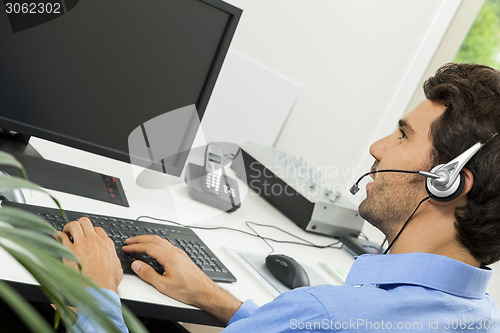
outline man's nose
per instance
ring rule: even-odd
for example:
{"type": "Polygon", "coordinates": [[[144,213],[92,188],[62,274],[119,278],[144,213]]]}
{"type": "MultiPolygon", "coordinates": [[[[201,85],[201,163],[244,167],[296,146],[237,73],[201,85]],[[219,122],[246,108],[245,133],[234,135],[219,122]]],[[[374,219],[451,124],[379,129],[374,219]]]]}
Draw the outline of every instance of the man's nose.
{"type": "Polygon", "coordinates": [[[380,161],[387,149],[385,144],[384,143],[384,139],[386,139],[387,138],[383,138],[373,143],[370,147],[369,151],[372,156],[378,161],[380,161]]]}

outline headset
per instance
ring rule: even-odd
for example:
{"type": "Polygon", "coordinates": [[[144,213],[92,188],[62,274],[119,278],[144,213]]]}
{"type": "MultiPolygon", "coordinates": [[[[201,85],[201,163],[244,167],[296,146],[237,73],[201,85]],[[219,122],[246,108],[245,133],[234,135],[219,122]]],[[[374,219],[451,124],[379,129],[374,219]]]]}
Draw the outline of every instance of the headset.
{"type": "Polygon", "coordinates": [[[478,142],[454,159],[447,163],[435,166],[430,172],[424,171],[417,171],[389,169],[373,171],[363,174],[351,188],[350,191],[354,196],[359,190],[358,184],[361,180],[370,174],[386,172],[395,172],[417,174],[427,178],[425,185],[428,196],[420,201],[416,208],[410,216],[405,222],[400,230],[384,252],[386,255],[399,237],[403,230],[419,208],[421,204],[430,198],[440,202],[448,202],[458,197],[463,191],[465,184],[465,175],[462,170],[467,162],[486,144],[493,140],[499,134],[497,133],[484,143],[478,142]]]}
{"type": "Polygon", "coordinates": [[[430,198],[440,202],[446,202],[451,201],[459,196],[463,191],[465,183],[465,176],[462,170],[467,162],[487,143],[497,136],[497,132],[492,138],[485,143],[478,142],[472,146],[456,158],[445,164],[441,164],[434,167],[430,172],[422,171],[397,170],[393,169],[379,170],[368,172],[362,175],[351,188],[350,191],[354,196],[359,190],[358,184],[361,180],[370,174],[386,172],[394,172],[418,174],[427,178],[425,185],[427,193],[429,194],[430,198]]]}

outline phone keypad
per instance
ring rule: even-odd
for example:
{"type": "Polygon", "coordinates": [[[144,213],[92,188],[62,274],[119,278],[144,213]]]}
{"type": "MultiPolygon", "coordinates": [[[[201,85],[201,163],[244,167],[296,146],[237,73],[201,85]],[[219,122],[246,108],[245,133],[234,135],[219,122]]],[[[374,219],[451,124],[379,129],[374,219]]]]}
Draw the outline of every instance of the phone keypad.
{"type": "Polygon", "coordinates": [[[235,197],[236,194],[234,189],[232,188],[230,188],[226,185],[224,185],[224,193],[231,196],[231,197],[235,197]]]}
{"type": "Polygon", "coordinates": [[[206,176],[206,184],[207,188],[211,189],[212,188],[216,191],[218,192],[219,191],[221,175],[220,174],[212,173],[208,173],[206,176]]]}

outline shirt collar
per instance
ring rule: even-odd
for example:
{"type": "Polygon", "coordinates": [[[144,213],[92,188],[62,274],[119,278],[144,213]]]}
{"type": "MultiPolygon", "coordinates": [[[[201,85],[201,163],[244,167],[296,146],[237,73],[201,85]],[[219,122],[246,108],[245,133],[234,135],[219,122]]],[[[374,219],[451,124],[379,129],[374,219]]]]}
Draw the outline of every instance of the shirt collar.
{"type": "Polygon", "coordinates": [[[390,284],[405,284],[418,285],[438,290],[458,296],[470,298],[480,298],[484,297],[487,285],[493,272],[488,268],[477,268],[444,256],[426,253],[408,253],[406,254],[372,255],[363,255],[357,258],[348,275],[345,284],[353,286],[367,284],[375,284],[379,285],[390,284]]]}

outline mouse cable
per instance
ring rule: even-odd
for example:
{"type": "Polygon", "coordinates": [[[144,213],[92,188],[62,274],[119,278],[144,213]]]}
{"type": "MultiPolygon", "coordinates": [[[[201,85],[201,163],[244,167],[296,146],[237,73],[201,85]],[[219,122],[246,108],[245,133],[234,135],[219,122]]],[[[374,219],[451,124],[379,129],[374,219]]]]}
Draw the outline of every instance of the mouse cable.
{"type": "Polygon", "coordinates": [[[277,243],[300,245],[305,246],[322,249],[325,248],[341,249],[344,245],[338,240],[332,243],[325,245],[318,245],[313,243],[273,225],[269,225],[257,223],[256,222],[246,221],[246,226],[250,228],[254,233],[239,229],[221,226],[212,227],[183,225],[181,223],[166,219],[157,218],[145,215],[143,215],[136,218],[136,221],[140,221],[142,219],[149,219],[157,221],[165,222],[184,227],[192,229],[209,230],[227,230],[242,233],[250,236],[259,238],[266,242],[270,247],[270,244],[266,241],[271,241],[277,243]],[[248,225],[250,224],[258,226],[273,228],[277,230],[287,234],[303,242],[279,240],[264,236],[261,235],[248,225]]]}

